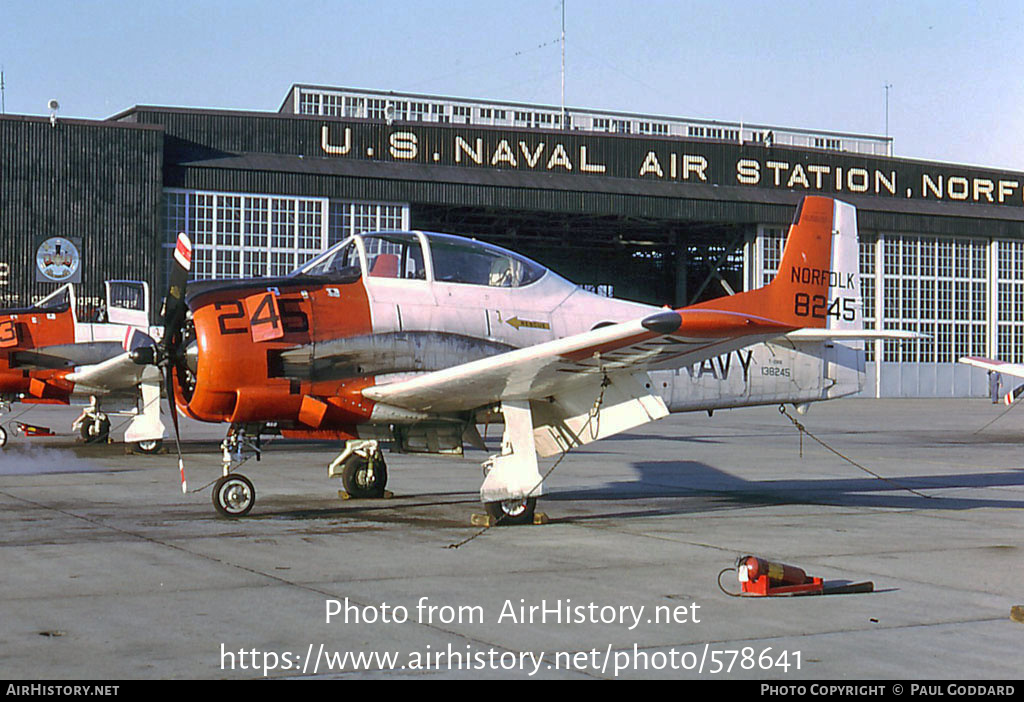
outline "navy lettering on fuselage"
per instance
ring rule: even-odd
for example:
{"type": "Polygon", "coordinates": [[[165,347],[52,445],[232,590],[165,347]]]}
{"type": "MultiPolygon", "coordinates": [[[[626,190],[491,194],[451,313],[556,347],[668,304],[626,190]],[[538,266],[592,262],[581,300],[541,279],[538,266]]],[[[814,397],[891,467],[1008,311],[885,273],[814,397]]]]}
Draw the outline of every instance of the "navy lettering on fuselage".
{"type": "Polygon", "coordinates": [[[685,369],[691,380],[698,380],[708,375],[717,380],[726,381],[729,377],[732,354],[734,353],[738,359],[742,370],[744,383],[749,381],[749,369],[752,362],[753,350],[736,350],[731,353],[707,359],[702,362],[686,366],[685,369]]]}
{"type": "Polygon", "coordinates": [[[809,285],[817,285],[826,284],[831,288],[856,290],[856,284],[855,273],[849,273],[804,267],[791,267],[791,282],[809,285]]]}

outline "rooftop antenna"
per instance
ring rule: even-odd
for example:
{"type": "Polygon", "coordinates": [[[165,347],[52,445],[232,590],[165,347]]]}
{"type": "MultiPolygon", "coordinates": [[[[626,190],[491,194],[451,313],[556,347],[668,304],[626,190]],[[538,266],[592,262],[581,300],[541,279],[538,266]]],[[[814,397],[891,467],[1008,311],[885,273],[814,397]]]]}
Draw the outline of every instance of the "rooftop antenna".
{"type": "Polygon", "coordinates": [[[56,127],[56,113],[60,106],[56,99],[50,99],[48,103],[48,107],[50,111],[50,119],[51,127],[56,127]]]}
{"type": "MultiPolygon", "coordinates": [[[[885,94],[885,135],[888,141],[889,135],[889,92],[893,85],[888,83],[884,84],[885,94]]],[[[889,151],[889,156],[892,156],[892,144],[890,140],[888,145],[889,151]]]]}
{"type": "Polygon", "coordinates": [[[566,120],[565,99],[565,0],[561,0],[561,125],[563,130],[567,128],[566,120]]]}

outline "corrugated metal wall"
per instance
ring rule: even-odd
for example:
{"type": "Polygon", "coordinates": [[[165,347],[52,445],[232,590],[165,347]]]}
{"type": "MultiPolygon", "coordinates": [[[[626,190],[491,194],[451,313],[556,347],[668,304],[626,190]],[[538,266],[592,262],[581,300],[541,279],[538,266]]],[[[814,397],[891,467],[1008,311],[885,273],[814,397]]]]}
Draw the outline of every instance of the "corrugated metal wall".
{"type": "MultiPolygon", "coordinates": [[[[158,128],[58,119],[54,127],[46,118],[0,116],[0,307],[24,306],[60,287],[58,283],[36,283],[35,245],[39,237],[59,236],[82,239],[82,283],[76,288],[82,307],[90,306],[104,295],[104,280],[111,278],[140,279],[156,284],[160,268],[158,219],[163,177],[163,132],[158,128]]],[[[159,290],[154,290],[154,298],[160,299],[159,290]]]]}

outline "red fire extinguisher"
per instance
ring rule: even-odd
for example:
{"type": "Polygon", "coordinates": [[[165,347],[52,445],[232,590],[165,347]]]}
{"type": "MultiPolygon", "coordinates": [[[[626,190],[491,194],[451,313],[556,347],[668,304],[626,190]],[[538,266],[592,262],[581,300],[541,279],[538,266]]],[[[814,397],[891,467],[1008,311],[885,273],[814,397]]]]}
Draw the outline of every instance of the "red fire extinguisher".
{"type": "Polygon", "coordinates": [[[804,570],[794,566],[777,563],[753,556],[743,556],[738,559],[737,566],[740,582],[756,582],[763,576],[767,576],[771,586],[777,587],[783,585],[802,585],[811,581],[804,570]]]}

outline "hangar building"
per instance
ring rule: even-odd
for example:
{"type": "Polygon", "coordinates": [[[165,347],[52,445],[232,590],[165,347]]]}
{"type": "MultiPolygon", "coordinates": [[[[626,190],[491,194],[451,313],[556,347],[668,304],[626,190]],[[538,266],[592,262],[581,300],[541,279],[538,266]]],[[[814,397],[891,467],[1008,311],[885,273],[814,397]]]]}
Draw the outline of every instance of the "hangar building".
{"type": "Polygon", "coordinates": [[[389,228],[414,228],[470,235],[522,252],[596,291],[649,302],[679,304],[765,284],[774,274],[794,207],[804,194],[831,194],[858,206],[864,315],[868,325],[923,331],[929,340],[901,344],[877,342],[869,351],[867,395],[916,397],[986,395],[985,373],[955,362],[961,355],[986,355],[1024,363],[1024,174],[969,166],[894,158],[891,138],[773,126],[295,84],[276,113],[137,106],[103,121],[0,115],[0,306],[21,306],[54,290],[61,280],[47,276],[43,260],[54,253],[75,258],[82,307],[96,308],[106,279],[149,279],[158,310],[175,233],[188,231],[196,247],[194,273],[196,278],[281,275],[350,233],[389,228]]]}

